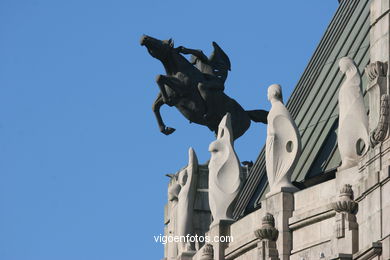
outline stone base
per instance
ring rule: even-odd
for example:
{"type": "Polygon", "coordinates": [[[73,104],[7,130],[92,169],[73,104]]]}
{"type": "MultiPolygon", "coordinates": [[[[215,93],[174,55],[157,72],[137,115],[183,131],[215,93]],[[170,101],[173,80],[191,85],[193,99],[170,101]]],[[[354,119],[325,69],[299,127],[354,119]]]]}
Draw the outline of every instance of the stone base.
{"type": "Polygon", "coordinates": [[[227,243],[225,242],[215,242],[213,241],[215,236],[221,237],[222,236],[229,236],[230,234],[230,225],[235,221],[231,220],[219,220],[218,222],[213,225],[210,226],[210,230],[207,234],[210,238],[212,241],[211,243],[214,249],[214,260],[223,260],[225,259],[224,254],[225,248],[227,247],[227,243]]]}
{"type": "Polygon", "coordinates": [[[278,250],[277,250],[275,241],[263,240],[259,242],[257,248],[258,246],[259,256],[258,260],[279,260],[278,250]]]}
{"type": "Polygon", "coordinates": [[[272,196],[282,192],[289,193],[293,193],[298,191],[300,190],[296,187],[292,185],[291,186],[283,187],[281,187],[269,192],[266,194],[266,198],[272,197],[272,196]]]}
{"type": "Polygon", "coordinates": [[[176,259],[179,260],[192,260],[194,255],[196,254],[196,251],[189,251],[185,252],[182,252],[182,253],[178,255],[176,259]]]}
{"type": "Polygon", "coordinates": [[[222,220],[214,221],[210,224],[210,230],[214,228],[216,226],[224,227],[225,226],[229,226],[236,221],[233,219],[220,219],[222,220]]]}

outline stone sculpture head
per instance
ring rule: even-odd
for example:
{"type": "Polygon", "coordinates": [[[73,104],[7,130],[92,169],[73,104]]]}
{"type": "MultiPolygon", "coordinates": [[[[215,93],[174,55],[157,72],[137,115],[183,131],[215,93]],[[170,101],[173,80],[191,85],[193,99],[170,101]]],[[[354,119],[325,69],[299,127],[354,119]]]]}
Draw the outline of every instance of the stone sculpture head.
{"type": "Polygon", "coordinates": [[[273,84],[268,87],[267,97],[270,102],[274,101],[279,101],[283,102],[282,92],[281,87],[279,84],[273,84]]]}
{"type": "Polygon", "coordinates": [[[181,186],[176,182],[174,182],[168,189],[168,200],[171,201],[177,200],[178,198],[179,192],[180,194],[181,186]]]}
{"type": "Polygon", "coordinates": [[[187,182],[188,175],[187,170],[186,168],[182,170],[179,173],[178,177],[178,181],[179,185],[183,187],[187,182]]]}
{"type": "Polygon", "coordinates": [[[233,141],[231,121],[231,116],[228,112],[223,118],[220,123],[218,132],[217,139],[209,145],[209,151],[211,154],[211,158],[209,164],[209,175],[215,175],[219,184],[220,189],[227,193],[231,193],[235,191],[239,187],[240,183],[240,178],[232,177],[226,177],[235,171],[239,173],[240,171],[240,167],[238,159],[233,148],[233,141]]]}
{"type": "Polygon", "coordinates": [[[351,58],[347,57],[344,57],[340,59],[339,64],[340,71],[345,74],[346,73],[351,70],[355,70],[354,62],[351,58]]]}
{"type": "MultiPolygon", "coordinates": [[[[217,152],[218,153],[224,153],[226,149],[226,147],[230,148],[231,144],[232,142],[233,144],[233,138],[231,134],[232,130],[231,121],[231,117],[230,113],[227,113],[226,115],[221,121],[218,128],[217,140],[216,140],[210,144],[209,149],[210,154],[211,152],[212,159],[216,156],[218,156],[217,152]]],[[[209,161],[213,162],[213,159],[209,161]]]]}
{"type": "Polygon", "coordinates": [[[168,56],[170,50],[174,47],[174,43],[172,39],[166,40],[159,40],[150,36],[144,35],[140,38],[140,42],[141,46],[145,46],[152,57],[153,57],[161,61],[164,61],[168,56]]]}

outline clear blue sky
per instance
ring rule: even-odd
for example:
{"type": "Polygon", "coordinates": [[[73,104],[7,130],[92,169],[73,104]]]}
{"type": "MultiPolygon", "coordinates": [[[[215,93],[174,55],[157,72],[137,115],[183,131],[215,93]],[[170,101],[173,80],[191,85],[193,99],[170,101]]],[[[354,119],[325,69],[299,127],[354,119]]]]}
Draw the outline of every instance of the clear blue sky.
{"type": "MultiPolygon", "coordinates": [[[[337,0],[257,1],[95,1],[1,0],[0,5],[0,260],[87,260],[162,259],[163,246],[155,243],[153,236],[163,233],[163,207],[166,201],[167,181],[166,173],[172,173],[186,164],[188,147],[193,146],[201,162],[209,160],[207,148],[214,136],[207,128],[188,123],[174,108],[163,107],[162,111],[166,124],[178,130],[169,137],[160,134],[150,107],[158,92],[155,76],[164,72],[161,64],[149,56],[144,47],[139,46],[139,38],[143,33],[159,38],[173,37],[176,45],[202,49],[209,55],[212,41],[216,41],[230,57],[232,69],[226,84],[226,92],[248,109],[269,109],[265,89],[272,83],[281,83],[287,100],[338,6],[337,0]]],[[[241,161],[255,160],[264,142],[266,126],[254,123],[248,133],[236,142],[236,149],[241,161]]]]}

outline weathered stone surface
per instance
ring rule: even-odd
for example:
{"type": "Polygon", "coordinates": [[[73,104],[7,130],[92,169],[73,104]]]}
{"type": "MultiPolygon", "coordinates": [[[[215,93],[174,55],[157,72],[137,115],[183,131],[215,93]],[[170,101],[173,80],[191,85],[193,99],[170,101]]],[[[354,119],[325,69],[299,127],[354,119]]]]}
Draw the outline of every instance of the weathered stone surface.
{"type": "Polygon", "coordinates": [[[252,239],[256,238],[255,237],[253,232],[257,229],[261,227],[262,223],[262,218],[265,214],[265,209],[261,208],[247,215],[231,225],[231,234],[233,237],[235,242],[240,240],[244,240],[241,238],[248,237],[249,234],[252,239]]]}
{"type": "Polygon", "coordinates": [[[389,57],[389,25],[390,21],[389,6],[389,0],[372,0],[370,8],[370,21],[371,25],[370,36],[370,56],[372,61],[388,61],[389,57]]]}
{"type": "Polygon", "coordinates": [[[290,258],[290,260],[313,260],[311,259],[327,260],[331,259],[330,256],[333,255],[332,247],[330,243],[330,241],[327,241],[323,243],[316,244],[304,250],[297,251],[293,251],[293,253],[290,258]]]}
{"type": "Polygon", "coordinates": [[[360,234],[365,234],[360,236],[359,243],[359,249],[367,247],[371,245],[373,241],[377,241],[381,239],[381,216],[380,189],[374,189],[363,198],[359,203],[359,210],[357,214],[357,222],[359,225],[359,230],[360,234]]]}
{"type": "Polygon", "coordinates": [[[302,214],[316,208],[327,205],[334,200],[334,198],[337,194],[336,180],[330,180],[328,181],[311,187],[294,193],[294,216],[302,214]]]}
{"type": "Polygon", "coordinates": [[[388,181],[380,188],[382,189],[381,193],[382,207],[382,221],[381,221],[383,225],[382,228],[382,235],[383,237],[390,236],[390,218],[389,220],[390,214],[390,181],[388,181]]]}
{"type": "MultiPolygon", "coordinates": [[[[309,249],[319,244],[329,243],[334,233],[332,226],[333,226],[334,220],[331,218],[326,218],[322,220],[318,220],[293,231],[293,249],[292,254],[309,249]]],[[[312,259],[311,257],[307,259],[312,259]]]]}

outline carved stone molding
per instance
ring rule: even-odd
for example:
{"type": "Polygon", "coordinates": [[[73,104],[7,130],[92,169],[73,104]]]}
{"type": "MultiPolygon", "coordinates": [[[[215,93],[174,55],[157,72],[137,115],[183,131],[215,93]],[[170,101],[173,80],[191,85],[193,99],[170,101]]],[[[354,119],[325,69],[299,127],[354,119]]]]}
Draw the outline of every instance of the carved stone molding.
{"type": "Polygon", "coordinates": [[[370,82],[374,81],[376,78],[381,77],[385,77],[387,73],[387,62],[385,63],[378,61],[368,64],[365,70],[366,73],[370,82]]]}
{"type": "Polygon", "coordinates": [[[389,95],[384,93],[381,97],[380,114],[379,121],[377,126],[370,134],[370,138],[371,146],[373,147],[379,143],[384,141],[388,131],[389,121],[389,95]]]}
{"type": "MultiPolygon", "coordinates": [[[[358,251],[359,241],[359,226],[357,222],[356,214],[358,209],[358,203],[354,201],[353,192],[351,185],[345,184],[340,191],[339,199],[331,204],[332,208],[337,212],[335,216],[334,235],[333,242],[334,248],[334,252],[339,255],[349,255],[351,256],[358,251]]],[[[337,258],[332,259],[344,259],[335,257],[337,258]]]]}
{"type": "Polygon", "coordinates": [[[382,254],[382,243],[378,241],[377,242],[373,242],[371,246],[367,248],[365,248],[354,254],[353,255],[353,259],[356,260],[368,260],[373,259],[378,256],[382,254]]]}
{"type": "Polygon", "coordinates": [[[258,252],[258,258],[256,259],[263,260],[279,260],[279,254],[276,245],[276,240],[278,239],[279,231],[275,227],[275,220],[272,214],[268,213],[262,218],[262,227],[254,232],[256,237],[261,240],[257,244],[258,252]]]}
{"type": "Polygon", "coordinates": [[[340,191],[339,199],[335,202],[331,203],[331,207],[337,212],[342,213],[342,212],[349,213],[355,215],[357,212],[358,208],[358,204],[357,202],[353,200],[353,193],[352,186],[348,184],[345,184],[340,191]]]}
{"type": "Polygon", "coordinates": [[[268,213],[266,213],[262,220],[262,227],[254,232],[256,237],[260,239],[261,240],[265,240],[276,241],[278,237],[279,233],[279,232],[275,227],[275,220],[272,214],[268,213]]]}
{"type": "Polygon", "coordinates": [[[208,244],[205,244],[203,248],[202,253],[200,260],[213,260],[214,256],[214,250],[212,245],[207,243],[208,244]]]}
{"type": "Polygon", "coordinates": [[[389,125],[388,121],[389,107],[387,84],[387,77],[388,63],[377,61],[368,65],[365,70],[368,79],[367,90],[369,98],[369,119],[370,139],[372,147],[385,140],[389,125]]]}

